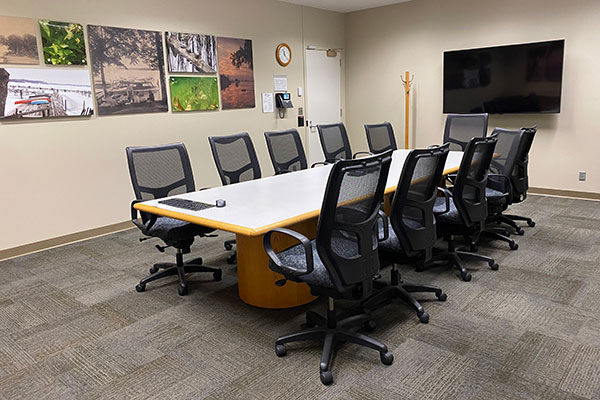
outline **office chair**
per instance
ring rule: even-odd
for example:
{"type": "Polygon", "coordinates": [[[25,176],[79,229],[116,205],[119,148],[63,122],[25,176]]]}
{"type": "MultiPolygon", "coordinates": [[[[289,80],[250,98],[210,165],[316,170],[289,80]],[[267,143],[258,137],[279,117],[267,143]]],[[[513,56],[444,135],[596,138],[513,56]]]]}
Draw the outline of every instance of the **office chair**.
{"type": "Polygon", "coordinates": [[[441,191],[445,196],[437,198],[434,207],[438,232],[448,243],[448,249],[433,256],[427,264],[417,268],[417,271],[436,266],[441,262],[455,266],[459,271],[463,281],[470,281],[472,277],[468,272],[463,262],[462,257],[472,258],[487,262],[491,269],[498,270],[498,265],[492,258],[477,254],[456,249],[454,236],[461,235],[469,238],[476,237],[484,228],[488,212],[485,191],[489,166],[494,153],[494,149],[497,141],[496,134],[488,137],[476,137],[471,139],[467,145],[451,192],[443,187],[441,191]]]}
{"type": "Polygon", "coordinates": [[[332,163],[339,159],[353,159],[362,154],[367,155],[372,154],[368,152],[359,152],[352,154],[351,148],[345,127],[343,123],[336,123],[334,124],[327,124],[317,125],[320,141],[325,158],[325,162],[332,163]]]}
{"type": "MultiPolygon", "coordinates": [[[[242,133],[224,136],[212,136],[208,138],[215,163],[221,180],[223,185],[227,185],[255,179],[261,178],[261,171],[257,156],[249,134],[244,132],[242,133]]],[[[231,250],[236,240],[229,240],[224,243],[225,250],[231,250]]],[[[228,265],[236,263],[237,252],[234,252],[227,260],[228,265]]]]}
{"type": "Polygon", "coordinates": [[[308,283],[314,295],[328,296],[328,306],[326,318],[310,310],[306,315],[308,329],[279,337],[275,344],[276,354],[281,357],[287,354],[285,344],[297,341],[312,340],[323,341],[323,351],[320,364],[320,378],[323,384],[332,384],[333,377],[330,369],[336,346],[339,342],[349,342],[372,348],[380,353],[381,362],[387,365],[393,364],[393,357],[386,345],[375,339],[357,332],[357,328],[368,328],[369,314],[357,314],[341,320],[336,319],[335,299],[356,299],[371,294],[373,277],[379,270],[379,259],[377,247],[377,221],[391,161],[391,151],[375,156],[353,160],[340,160],[334,164],[329,176],[318,224],[316,240],[311,240],[294,230],[280,228],[269,231],[264,238],[265,250],[270,259],[270,268],[285,277],[275,284],[282,286],[289,280],[308,283]],[[271,236],[275,232],[293,237],[301,243],[276,254],[271,244],[271,236]]]}
{"type": "MultiPolygon", "coordinates": [[[[510,178],[512,172],[515,167],[516,159],[519,147],[522,140],[522,130],[511,130],[499,128],[495,128],[491,134],[497,136],[497,143],[494,151],[498,156],[491,159],[486,190],[486,198],[488,206],[488,216],[485,223],[485,228],[482,233],[493,239],[500,240],[508,243],[512,250],[518,250],[518,245],[514,240],[509,237],[508,231],[499,232],[495,230],[502,223],[509,225],[515,230],[518,235],[523,235],[524,231],[512,220],[506,217],[502,214],[509,206],[512,202],[512,190],[510,178]]],[[[476,250],[476,246],[472,246],[471,250],[476,250]]]]}
{"type": "MultiPolygon", "coordinates": [[[[177,248],[176,263],[156,263],[150,269],[150,275],[142,279],[136,287],[137,292],[144,292],[148,283],[168,276],[179,275],[179,285],[178,292],[180,296],[187,294],[187,285],[185,274],[196,272],[211,272],[215,281],[220,281],[222,276],[221,269],[202,266],[203,258],[197,258],[187,262],[183,263],[183,255],[190,253],[190,247],[193,243],[195,236],[209,236],[213,229],[174,219],[141,212],[141,222],[139,221],[137,210],[132,207],[136,204],[145,201],[195,191],[194,181],[190,161],[184,143],[176,143],[167,145],[153,146],[126,147],[126,151],[131,179],[136,199],[131,203],[131,215],[132,221],[145,236],[160,238],[167,246],[155,246],[160,252],[164,252],[167,247],[177,248]]],[[[148,239],[143,237],[140,241],[148,239]]]]}
{"type": "Polygon", "coordinates": [[[396,150],[397,146],[392,126],[388,121],[380,124],[366,124],[364,125],[366,133],[368,145],[371,153],[376,154],[391,150],[396,150]]]}
{"type": "Polygon", "coordinates": [[[488,123],[488,113],[483,113],[481,114],[448,114],[446,119],[443,139],[445,143],[450,143],[450,150],[454,150],[465,151],[466,146],[472,137],[484,137],[487,135],[488,123]]]}
{"type": "MultiPolygon", "coordinates": [[[[307,158],[297,129],[290,129],[288,130],[273,132],[266,132],[264,133],[269,153],[274,169],[276,175],[295,171],[303,169],[307,169],[307,158]]],[[[317,165],[325,165],[325,162],[318,162],[311,165],[311,168],[317,165]]]]}
{"type": "Polygon", "coordinates": [[[397,298],[401,299],[414,308],[420,321],[426,324],[429,320],[429,315],[411,293],[422,292],[434,293],[438,300],[445,301],[448,297],[439,287],[409,284],[401,282],[397,264],[421,264],[432,258],[432,250],[437,240],[435,219],[433,209],[437,195],[437,189],[442,176],[449,149],[449,145],[416,150],[412,150],[405,161],[401,176],[392,202],[390,216],[388,221],[383,220],[379,227],[380,236],[388,239],[379,243],[379,255],[384,262],[392,264],[390,279],[392,283],[373,295],[362,303],[363,310],[373,310],[397,298]],[[387,227],[388,233],[383,232],[387,227]]]}
{"type": "MultiPolygon", "coordinates": [[[[527,198],[528,182],[528,170],[529,152],[531,148],[537,131],[537,126],[526,128],[521,128],[522,134],[522,139],[517,153],[515,165],[510,176],[512,192],[512,203],[519,203],[523,201],[527,198]]],[[[506,214],[503,216],[514,221],[525,221],[529,227],[534,227],[535,223],[531,218],[517,215],[508,215],[506,214]]]]}

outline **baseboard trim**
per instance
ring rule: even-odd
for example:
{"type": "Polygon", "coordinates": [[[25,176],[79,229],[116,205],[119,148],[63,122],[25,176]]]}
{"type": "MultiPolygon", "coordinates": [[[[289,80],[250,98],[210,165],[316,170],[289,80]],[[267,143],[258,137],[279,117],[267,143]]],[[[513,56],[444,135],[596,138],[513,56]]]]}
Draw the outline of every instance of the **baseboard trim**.
{"type": "Polygon", "coordinates": [[[588,192],[577,191],[565,190],[552,189],[546,188],[537,188],[531,187],[528,189],[528,193],[532,194],[549,195],[563,197],[567,197],[583,199],[596,200],[600,200],[600,193],[588,192]]]}
{"type": "Polygon", "coordinates": [[[20,246],[3,250],[0,250],[0,261],[47,249],[96,237],[132,228],[132,224],[130,220],[126,221],[101,227],[49,239],[20,246]]]}

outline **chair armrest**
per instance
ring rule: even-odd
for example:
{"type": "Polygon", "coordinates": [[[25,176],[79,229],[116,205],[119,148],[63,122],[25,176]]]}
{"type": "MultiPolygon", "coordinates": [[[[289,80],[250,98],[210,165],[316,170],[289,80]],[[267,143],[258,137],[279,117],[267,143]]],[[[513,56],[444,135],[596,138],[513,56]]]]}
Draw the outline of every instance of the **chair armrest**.
{"type": "Polygon", "coordinates": [[[360,151],[355,153],[354,153],[352,157],[354,159],[356,159],[358,155],[366,155],[370,156],[374,154],[370,152],[360,151]]]}
{"type": "Polygon", "coordinates": [[[442,193],[444,195],[445,199],[445,204],[446,208],[445,211],[436,213],[433,213],[437,215],[444,214],[450,211],[450,199],[451,193],[448,189],[440,187],[437,187],[438,191],[442,193]]]}
{"type": "Polygon", "coordinates": [[[323,162],[316,162],[311,165],[310,168],[313,168],[318,165],[326,165],[330,164],[329,162],[325,161],[323,162]]]}
{"type": "Polygon", "coordinates": [[[512,197],[512,189],[510,179],[509,177],[503,174],[488,174],[488,184],[490,183],[489,178],[499,178],[505,182],[503,186],[503,195],[506,196],[512,197]]]}
{"type": "Polygon", "coordinates": [[[377,224],[379,224],[380,219],[383,224],[383,238],[379,238],[379,230],[378,233],[378,241],[384,241],[388,239],[389,237],[389,218],[382,210],[378,210],[377,224]]]}
{"type": "Polygon", "coordinates": [[[292,277],[297,277],[311,273],[314,268],[313,254],[311,241],[305,236],[295,231],[284,228],[276,228],[266,233],[263,239],[263,243],[265,251],[272,262],[277,265],[281,269],[286,270],[292,277]],[[305,252],[306,262],[306,270],[300,270],[289,266],[283,265],[281,261],[273,249],[271,243],[271,235],[276,232],[287,235],[299,241],[303,246],[305,252]]]}
{"type": "Polygon", "coordinates": [[[138,210],[134,208],[134,205],[143,202],[143,200],[134,200],[131,204],[131,220],[134,225],[144,234],[153,226],[156,221],[157,217],[155,214],[150,214],[151,218],[147,225],[140,223],[138,216],[138,210]]]}

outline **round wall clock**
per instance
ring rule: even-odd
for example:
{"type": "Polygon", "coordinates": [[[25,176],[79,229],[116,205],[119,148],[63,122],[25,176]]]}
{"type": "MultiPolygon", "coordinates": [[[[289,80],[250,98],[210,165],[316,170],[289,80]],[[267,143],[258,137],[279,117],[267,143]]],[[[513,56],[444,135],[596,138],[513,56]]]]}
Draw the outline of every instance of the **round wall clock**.
{"type": "Polygon", "coordinates": [[[292,53],[289,45],[285,43],[282,43],[277,46],[276,53],[276,57],[277,61],[281,66],[285,67],[289,65],[291,61],[292,55],[292,53]]]}

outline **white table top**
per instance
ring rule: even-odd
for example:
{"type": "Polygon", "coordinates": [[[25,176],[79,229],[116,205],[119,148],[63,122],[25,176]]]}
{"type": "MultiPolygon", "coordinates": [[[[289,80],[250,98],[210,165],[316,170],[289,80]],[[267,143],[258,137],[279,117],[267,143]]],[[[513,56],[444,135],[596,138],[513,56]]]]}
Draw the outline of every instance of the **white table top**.
{"type": "MultiPolygon", "coordinates": [[[[158,203],[163,198],[137,204],[135,208],[139,210],[186,221],[206,226],[249,236],[261,235],[274,228],[287,226],[319,215],[320,210],[331,165],[323,166],[275,176],[173,196],[168,198],[182,198],[212,204],[218,199],[226,199],[226,206],[222,208],[215,207],[199,211],[194,211],[173,207],[158,203]]],[[[397,185],[406,158],[410,150],[403,149],[394,151],[385,193],[393,192],[397,185]]],[[[462,159],[462,152],[451,151],[447,159],[444,174],[456,172],[462,159]]]]}

